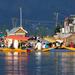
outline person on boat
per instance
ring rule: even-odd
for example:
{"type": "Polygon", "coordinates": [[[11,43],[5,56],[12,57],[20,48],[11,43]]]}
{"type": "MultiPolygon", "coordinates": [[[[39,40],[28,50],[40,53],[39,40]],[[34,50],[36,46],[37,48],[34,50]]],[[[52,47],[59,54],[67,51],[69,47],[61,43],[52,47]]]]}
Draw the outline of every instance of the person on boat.
{"type": "Polygon", "coordinates": [[[74,47],[72,41],[70,46],[73,48],[74,47]]]}
{"type": "Polygon", "coordinates": [[[55,47],[55,44],[53,42],[52,47],[55,47]]]}
{"type": "Polygon", "coordinates": [[[21,46],[25,45],[23,44],[25,43],[21,42],[21,46]]]}
{"type": "Polygon", "coordinates": [[[36,49],[41,50],[42,49],[42,45],[40,41],[38,39],[37,45],[36,43],[35,49],[38,48],[36,49]]]}
{"type": "Polygon", "coordinates": [[[25,43],[25,46],[28,46],[27,40],[25,43]]]}
{"type": "Polygon", "coordinates": [[[53,47],[52,46],[52,43],[48,43],[49,48],[53,47]]]}
{"type": "Polygon", "coordinates": [[[42,48],[45,49],[45,45],[46,47],[45,43],[43,43],[42,48]]]}
{"type": "Polygon", "coordinates": [[[30,42],[29,41],[28,47],[31,48],[32,46],[30,42]]]}
{"type": "Polygon", "coordinates": [[[63,43],[62,44],[61,42],[60,47],[63,47],[63,43]]]}
{"type": "Polygon", "coordinates": [[[13,46],[13,42],[10,47],[10,49],[15,49],[13,46]]]}
{"type": "Polygon", "coordinates": [[[48,44],[46,44],[45,48],[49,48],[48,44]]]}
{"type": "Polygon", "coordinates": [[[19,41],[18,40],[14,40],[13,46],[16,50],[17,49],[19,48],[19,41]]]}
{"type": "Polygon", "coordinates": [[[63,46],[66,46],[66,44],[63,40],[63,46]]]}

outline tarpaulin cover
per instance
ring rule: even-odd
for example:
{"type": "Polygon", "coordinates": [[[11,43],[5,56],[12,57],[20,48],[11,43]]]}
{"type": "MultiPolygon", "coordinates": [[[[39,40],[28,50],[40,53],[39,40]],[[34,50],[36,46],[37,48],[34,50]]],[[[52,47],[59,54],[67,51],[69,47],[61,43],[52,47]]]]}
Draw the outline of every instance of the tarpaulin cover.
{"type": "Polygon", "coordinates": [[[44,38],[44,40],[51,42],[51,43],[56,42],[56,41],[49,38],[44,38]]]}
{"type": "Polygon", "coordinates": [[[5,38],[12,39],[21,40],[25,40],[34,39],[31,37],[26,37],[14,36],[8,36],[5,38]]]}
{"type": "Polygon", "coordinates": [[[52,43],[43,39],[37,39],[39,40],[47,44],[48,43],[52,43]]]}

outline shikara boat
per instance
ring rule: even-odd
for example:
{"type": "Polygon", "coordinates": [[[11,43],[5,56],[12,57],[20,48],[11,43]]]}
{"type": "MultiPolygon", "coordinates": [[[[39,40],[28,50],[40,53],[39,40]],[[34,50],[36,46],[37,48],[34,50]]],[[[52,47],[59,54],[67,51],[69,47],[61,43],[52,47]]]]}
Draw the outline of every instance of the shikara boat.
{"type": "Polygon", "coordinates": [[[69,47],[65,47],[63,48],[75,51],[75,48],[69,47]]]}
{"type": "MultiPolygon", "coordinates": [[[[23,40],[28,41],[30,39],[35,39],[31,37],[26,37],[14,36],[7,36],[6,38],[6,42],[7,42],[7,41],[8,39],[17,40],[20,42],[20,47],[18,48],[13,49],[15,48],[9,48],[7,47],[7,43],[6,44],[6,47],[0,47],[0,50],[4,51],[13,52],[28,52],[41,51],[43,52],[48,51],[51,49],[55,49],[53,48],[49,48],[41,50],[35,50],[34,48],[22,47],[21,44],[22,39],[23,40]]],[[[41,39],[41,41],[46,42],[44,43],[49,43],[49,42],[41,39]]],[[[39,38],[39,40],[40,40],[40,39],[39,38]]]]}
{"type": "Polygon", "coordinates": [[[44,52],[49,51],[53,49],[56,49],[54,48],[49,48],[40,50],[36,49],[36,50],[33,48],[29,48],[27,49],[31,52],[44,52]]]}
{"type": "MultiPolygon", "coordinates": [[[[23,52],[27,52],[27,48],[26,47],[22,47],[21,44],[21,42],[22,40],[27,41],[30,39],[34,39],[31,37],[26,37],[14,36],[7,36],[6,39],[6,47],[0,47],[0,50],[7,51],[11,51],[12,52],[16,51],[19,52],[17,51],[23,52]],[[17,40],[19,41],[20,45],[20,47],[18,48],[14,48],[16,49],[12,48],[8,48],[7,45],[7,41],[8,39],[17,40]]],[[[31,51],[32,51],[32,50],[31,49],[31,51]]]]}

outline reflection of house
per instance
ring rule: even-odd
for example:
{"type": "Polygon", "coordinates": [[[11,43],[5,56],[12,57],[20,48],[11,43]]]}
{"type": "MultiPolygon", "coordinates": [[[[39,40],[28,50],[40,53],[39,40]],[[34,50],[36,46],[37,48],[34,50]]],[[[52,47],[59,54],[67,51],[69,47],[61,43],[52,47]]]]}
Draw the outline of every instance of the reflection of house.
{"type": "Polygon", "coordinates": [[[57,39],[62,40],[66,42],[66,45],[70,45],[72,41],[74,45],[75,43],[75,34],[69,33],[65,34],[62,34],[54,35],[54,39],[57,39]]]}
{"type": "Polygon", "coordinates": [[[25,37],[26,33],[29,33],[21,27],[17,27],[12,29],[8,32],[7,31],[7,36],[13,35],[20,36],[21,36],[25,37]]]}

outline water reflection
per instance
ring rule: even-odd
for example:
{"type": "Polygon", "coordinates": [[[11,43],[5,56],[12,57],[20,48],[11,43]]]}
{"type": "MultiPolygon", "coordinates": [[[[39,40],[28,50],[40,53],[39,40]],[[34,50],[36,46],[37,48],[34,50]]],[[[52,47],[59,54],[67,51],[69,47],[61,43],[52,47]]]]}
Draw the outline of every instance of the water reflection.
{"type": "Polygon", "coordinates": [[[1,65],[0,70],[0,75],[75,75],[75,52],[36,52],[28,53],[12,52],[0,52],[0,67],[1,65]]]}
{"type": "Polygon", "coordinates": [[[10,53],[12,52],[8,52],[7,54],[6,52],[6,59],[5,57],[6,63],[5,61],[6,65],[6,75],[27,75],[27,57],[28,59],[27,53],[25,53],[21,55],[21,53],[16,52],[10,53]],[[24,65],[25,65],[25,66],[24,67],[24,65]]]}
{"type": "Polygon", "coordinates": [[[74,73],[75,69],[74,71],[75,67],[74,68],[75,64],[75,59],[74,61],[75,57],[75,52],[61,52],[63,53],[58,52],[57,54],[56,52],[57,56],[56,64],[57,62],[56,67],[57,65],[56,70],[56,75],[75,75],[75,71],[74,73]]]}
{"type": "Polygon", "coordinates": [[[40,52],[36,52],[35,55],[36,57],[35,58],[37,67],[36,65],[36,75],[41,75],[41,57],[42,53],[40,52]]]}

